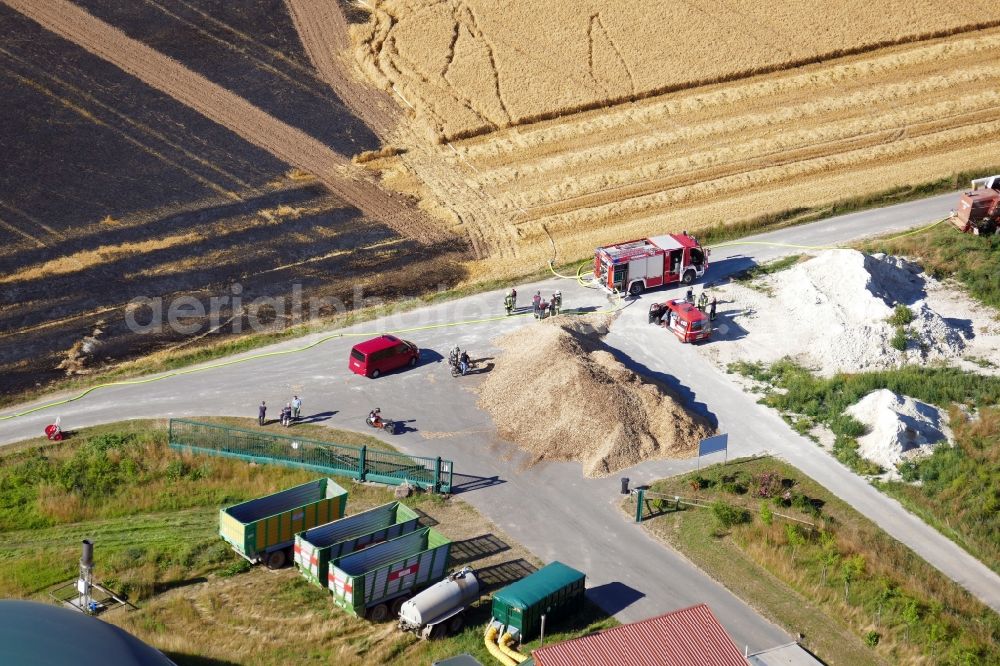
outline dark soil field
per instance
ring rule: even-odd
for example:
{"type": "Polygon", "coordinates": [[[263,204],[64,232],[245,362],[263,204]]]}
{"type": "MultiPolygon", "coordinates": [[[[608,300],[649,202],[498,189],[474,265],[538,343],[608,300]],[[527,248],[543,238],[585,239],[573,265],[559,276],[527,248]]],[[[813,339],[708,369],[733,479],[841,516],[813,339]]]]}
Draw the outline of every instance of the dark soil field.
{"type": "Polygon", "coordinates": [[[306,132],[340,153],[348,156],[380,147],[378,137],[360,120],[354,116],[328,86],[319,80],[304,51],[283,0],[263,0],[251,2],[228,2],[221,0],[141,0],[125,3],[109,0],[73,0],[91,14],[240,96],[275,117],[306,132]]]}
{"type": "MultiPolygon", "coordinates": [[[[192,340],[219,323],[219,331],[203,340],[216,340],[249,323],[244,312],[235,317],[227,299],[214,323],[207,317],[187,319],[195,333],[132,334],[126,326],[125,309],[131,299],[192,295],[208,308],[212,297],[231,297],[236,283],[244,304],[260,297],[290,297],[294,291],[305,305],[313,297],[337,298],[350,305],[357,284],[368,298],[408,295],[459,279],[461,244],[425,245],[373,219],[329,190],[330,173],[318,180],[182,102],[0,3],[0,239],[0,396],[43,385],[70,372],[83,372],[192,340]]],[[[315,74],[282,2],[227,3],[206,0],[121,3],[87,1],[77,4],[316,141],[333,155],[349,155],[379,147],[378,137],[350,112],[315,74]]]]}

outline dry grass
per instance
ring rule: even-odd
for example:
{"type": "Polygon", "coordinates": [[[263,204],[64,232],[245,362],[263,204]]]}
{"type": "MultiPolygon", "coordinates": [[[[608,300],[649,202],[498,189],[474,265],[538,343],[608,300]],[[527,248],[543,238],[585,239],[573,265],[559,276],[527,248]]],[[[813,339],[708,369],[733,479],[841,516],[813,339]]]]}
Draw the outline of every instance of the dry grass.
{"type": "MultiPolygon", "coordinates": [[[[146,241],[121,243],[116,245],[103,246],[94,250],[84,250],[1,276],[0,283],[23,282],[58,275],[84,271],[124,257],[151,252],[184,244],[193,244],[201,238],[200,234],[193,232],[146,241]]],[[[101,224],[108,223],[106,218],[101,224]]]]}

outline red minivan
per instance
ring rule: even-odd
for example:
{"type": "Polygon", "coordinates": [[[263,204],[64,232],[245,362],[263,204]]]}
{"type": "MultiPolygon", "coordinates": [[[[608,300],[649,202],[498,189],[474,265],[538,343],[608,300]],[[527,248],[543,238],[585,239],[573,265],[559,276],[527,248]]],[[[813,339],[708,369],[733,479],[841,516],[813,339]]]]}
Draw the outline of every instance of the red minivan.
{"type": "Polygon", "coordinates": [[[420,353],[418,347],[412,343],[395,337],[391,335],[383,335],[355,345],[350,352],[349,369],[355,373],[369,377],[376,378],[385,373],[407,365],[412,367],[417,365],[420,353]]]}

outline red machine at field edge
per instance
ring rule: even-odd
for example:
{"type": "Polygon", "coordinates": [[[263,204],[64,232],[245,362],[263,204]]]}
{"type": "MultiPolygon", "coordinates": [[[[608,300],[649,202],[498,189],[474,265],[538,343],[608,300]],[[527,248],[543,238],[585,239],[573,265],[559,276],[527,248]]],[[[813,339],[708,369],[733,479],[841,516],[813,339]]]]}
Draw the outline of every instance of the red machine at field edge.
{"type": "Polygon", "coordinates": [[[952,212],[950,219],[951,223],[962,232],[983,235],[1000,233],[1000,175],[972,180],[972,190],[964,192],[960,197],[958,209],[952,212]]]}

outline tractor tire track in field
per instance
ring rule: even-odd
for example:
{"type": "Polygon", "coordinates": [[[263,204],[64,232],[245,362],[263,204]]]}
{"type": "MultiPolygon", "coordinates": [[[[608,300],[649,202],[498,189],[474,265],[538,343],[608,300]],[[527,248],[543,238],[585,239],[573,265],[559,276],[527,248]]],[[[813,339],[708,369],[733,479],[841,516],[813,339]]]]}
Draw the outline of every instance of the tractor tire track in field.
{"type": "Polygon", "coordinates": [[[384,192],[345,156],[337,153],[323,143],[300,130],[282,122],[242,98],[188,69],[176,61],[149,47],[65,0],[3,0],[6,4],[53,32],[117,66],[154,88],[168,95],[291,165],[313,174],[334,193],[369,216],[405,236],[424,244],[454,241],[454,236],[429,220],[410,200],[384,192]]]}
{"type": "Polygon", "coordinates": [[[365,85],[352,76],[348,59],[351,47],[348,22],[338,1],[327,0],[284,0],[306,53],[321,78],[353,113],[361,118],[384,142],[398,122],[399,109],[387,94],[373,87],[365,85]]]}

